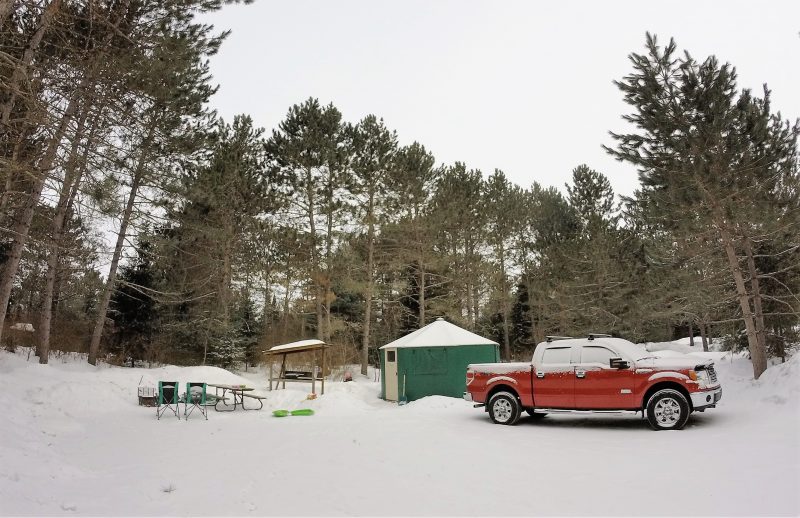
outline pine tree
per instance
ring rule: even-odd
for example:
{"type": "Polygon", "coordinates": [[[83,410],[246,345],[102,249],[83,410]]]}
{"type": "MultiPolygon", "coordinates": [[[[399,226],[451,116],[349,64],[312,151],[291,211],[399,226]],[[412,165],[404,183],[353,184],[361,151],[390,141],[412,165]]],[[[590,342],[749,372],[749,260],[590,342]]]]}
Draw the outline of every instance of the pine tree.
{"type": "Polygon", "coordinates": [[[493,272],[490,279],[493,290],[493,297],[498,301],[504,358],[509,359],[511,355],[511,325],[510,321],[511,305],[511,284],[509,280],[512,270],[512,240],[522,223],[521,217],[524,201],[522,191],[519,187],[510,183],[502,171],[496,170],[484,183],[482,210],[486,215],[487,225],[486,239],[493,250],[493,272]]]}
{"type": "Polygon", "coordinates": [[[253,127],[250,117],[237,116],[231,124],[219,120],[209,138],[209,151],[204,161],[186,170],[182,178],[182,200],[167,214],[173,224],[164,240],[161,251],[169,276],[167,280],[168,291],[180,294],[186,302],[175,308],[177,312],[172,317],[182,329],[176,341],[191,341],[202,344],[202,362],[206,361],[208,353],[218,346],[229,349],[235,345],[231,314],[236,304],[233,287],[237,280],[249,288],[251,273],[257,267],[248,252],[260,244],[248,240],[265,235],[255,230],[261,228],[260,223],[272,215],[275,188],[274,176],[267,170],[262,130],[253,127]]]}
{"type": "Polygon", "coordinates": [[[160,275],[155,266],[154,247],[146,230],[139,235],[136,248],[137,256],[132,262],[120,268],[119,287],[114,293],[111,304],[115,311],[111,314],[114,324],[114,337],[109,351],[120,355],[123,359],[130,357],[132,361],[138,360],[153,359],[150,355],[154,337],[159,332],[159,309],[156,297],[160,287],[158,284],[160,275]]]}
{"type": "Polygon", "coordinates": [[[457,321],[466,321],[467,327],[474,328],[479,317],[482,281],[485,263],[481,250],[484,239],[486,220],[482,208],[483,179],[481,171],[473,169],[469,171],[463,163],[457,162],[452,166],[447,167],[438,179],[431,209],[431,221],[436,225],[437,237],[437,252],[448,259],[447,281],[450,287],[450,299],[440,311],[451,315],[457,321]]]}
{"type": "Polygon", "coordinates": [[[434,272],[440,270],[440,256],[434,252],[435,227],[429,218],[430,206],[435,186],[443,169],[435,167],[435,157],[422,145],[415,142],[410,145],[399,148],[395,156],[389,180],[389,209],[397,215],[382,231],[384,245],[405,277],[407,269],[411,269],[410,289],[415,300],[404,300],[403,304],[414,309],[413,314],[407,317],[416,324],[405,323],[404,329],[415,329],[423,327],[428,323],[426,314],[432,294],[428,293],[428,284],[441,285],[441,279],[434,272]]]}
{"type": "MultiPolygon", "coordinates": [[[[167,13],[157,11],[153,14],[167,14],[166,23],[156,24],[152,30],[148,24],[139,36],[146,42],[154,43],[154,47],[145,46],[127,54],[127,59],[146,61],[150,66],[135,68],[136,72],[128,77],[126,86],[141,96],[137,105],[140,125],[133,127],[129,135],[131,145],[136,147],[135,158],[126,164],[129,181],[128,195],[120,220],[120,226],[104,292],[100,300],[97,319],[90,346],[88,360],[92,364],[96,363],[111,296],[115,288],[117,270],[126,238],[127,229],[134,215],[134,207],[140,195],[139,188],[156,174],[156,165],[165,166],[160,160],[182,153],[191,153],[192,139],[185,136],[195,133],[196,126],[207,119],[206,102],[215,89],[210,84],[210,76],[205,57],[216,53],[224,36],[212,35],[212,27],[193,23],[191,17],[175,13],[171,19],[167,13]]],[[[182,5],[190,13],[194,6],[182,5]]]]}
{"type": "Polygon", "coordinates": [[[717,253],[725,258],[746,331],[755,377],[759,377],[767,367],[766,349],[759,277],[767,272],[758,272],[753,265],[752,240],[755,235],[767,239],[774,215],[765,210],[771,205],[782,207],[780,192],[787,186],[796,185],[796,140],[800,130],[800,124],[791,125],[770,112],[769,98],[755,99],[747,91],[737,92],[735,68],[728,64],[721,64],[713,56],[700,63],[687,54],[678,59],[674,40],[661,49],[654,36],[647,34],[647,54],[630,54],[635,71],[616,83],[635,112],[624,117],[637,128],[637,133],[611,134],[618,146],[606,149],[617,158],[638,166],[642,188],[635,194],[649,208],[645,213],[677,239],[689,242],[706,235],[713,235],[717,253]]]}
{"type": "Polygon", "coordinates": [[[329,231],[326,239],[325,229],[333,226],[334,213],[341,209],[335,198],[341,192],[334,188],[337,184],[336,173],[347,171],[342,166],[343,158],[341,148],[345,139],[344,126],[341,122],[341,113],[332,105],[322,107],[317,99],[310,98],[301,104],[292,106],[286,117],[273,132],[266,146],[272,165],[292,182],[294,195],[290,202],[290,211],[295,225],[306,238],[305,249],[307,256],[307,276],[315,307],[317,339],[325,339],[324,318],[326,291],[325,273],[322,262],[322,246],[325,239],[330,243],[332,238],[329,231]]]}
{"type": "Polygon", "coordinates": [[[584,164],[575,168],[572,173],[572,184],[566,184],[569,203],[574,208],[582,227],[582,232],[599,231],[602,227],[614,222],[613,210],[614,206],[614,194],[610,182],[603,174],[591,169],[584,164]]]}
{"type": "Polygon", "coordinates": [[[378,119],[373,115],[368,115],[357,124],[353,130],[352,146],[354,183],[353,192],[358,199],[357,206],[359,210],[360,222],[365,231],[365,245],[367,254],[366,267],[366,279],[362,342],[362,357],[361,374],[366,375],[369,362],[370,334],[375,276],[375,250],[379,226],[388,193],[389,176],[397,149],[397,138],[395,132],[387,130],[382,119],[378,119]]]}

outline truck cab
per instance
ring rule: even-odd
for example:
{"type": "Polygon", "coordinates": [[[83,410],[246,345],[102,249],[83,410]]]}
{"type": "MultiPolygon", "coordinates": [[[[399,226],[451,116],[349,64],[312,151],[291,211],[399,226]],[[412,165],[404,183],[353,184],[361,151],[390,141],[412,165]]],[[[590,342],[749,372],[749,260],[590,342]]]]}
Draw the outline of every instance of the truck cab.
{"type": "Polygon", "coordinates": [[[567,412],[642,412],[654,429],[679,429],[684,426],[691,412],[713,408],[722,396],[712,361],[701,358],[656,358],[642,347],[620,338],[612,338],[606,335],[591,335],[585,338],[551,338],[537,345],[531,363],[511,363],[477,364],[468,366],[466,399],[485,407],[493,421],[499,424],[515,424],[523,409],[536,418],[552,413],[567,412]]]}

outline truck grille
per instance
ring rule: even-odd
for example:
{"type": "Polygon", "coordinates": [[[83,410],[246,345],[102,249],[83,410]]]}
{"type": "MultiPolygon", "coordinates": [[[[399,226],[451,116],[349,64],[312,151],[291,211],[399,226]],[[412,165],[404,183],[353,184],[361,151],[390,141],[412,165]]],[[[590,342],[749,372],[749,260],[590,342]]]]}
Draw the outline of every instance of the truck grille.
{"type": "Polygon", "coordinates": [[[716,384],[718,381],[717,374],[715,370],[713,363],[712,365],[707,366],[707,372],[708,370],[710,380],[712,384],[716,384]]]}

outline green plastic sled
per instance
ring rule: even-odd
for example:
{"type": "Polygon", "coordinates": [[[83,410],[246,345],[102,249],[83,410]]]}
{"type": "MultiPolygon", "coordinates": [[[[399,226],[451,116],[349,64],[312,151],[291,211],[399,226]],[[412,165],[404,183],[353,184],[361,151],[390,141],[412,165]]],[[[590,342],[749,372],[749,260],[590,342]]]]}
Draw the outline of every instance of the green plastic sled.
{"type": "Polygon", "coordinates": [[[272,412],[274,417],[285,417],[290,415],[295,416],[309,416],[314,415],[314,411],[311,409],[299,409],[291,411],[287,410],[275,410],[272,412]]]}

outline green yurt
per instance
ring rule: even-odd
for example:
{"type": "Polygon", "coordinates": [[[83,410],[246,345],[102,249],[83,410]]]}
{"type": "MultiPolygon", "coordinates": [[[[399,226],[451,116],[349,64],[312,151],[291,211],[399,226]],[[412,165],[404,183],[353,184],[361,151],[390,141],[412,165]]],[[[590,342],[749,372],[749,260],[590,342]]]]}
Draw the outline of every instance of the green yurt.
{"type": "Polygon", "coordinates": [[[380,348],[381,374],[381,397],[388,401],[411,401],[430,395],[440,395],[461,398],[466,388],[466,366],[472,363],[486,363],[499,361],[499,344],[468,331],[440,318],[430,324],[380,348]]]}

